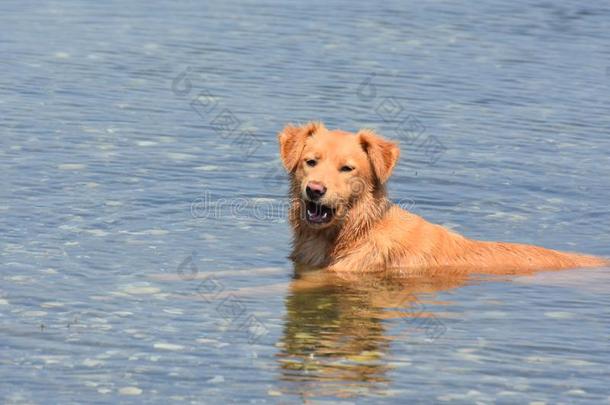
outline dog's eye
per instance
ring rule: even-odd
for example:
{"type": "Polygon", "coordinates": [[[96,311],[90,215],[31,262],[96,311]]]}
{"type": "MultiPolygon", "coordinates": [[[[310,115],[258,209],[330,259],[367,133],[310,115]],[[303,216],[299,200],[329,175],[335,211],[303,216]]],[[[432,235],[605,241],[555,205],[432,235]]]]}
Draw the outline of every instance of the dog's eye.
{"type": "Polygon", "coordinates": [[[313,159],[310,159],[306,161],[306,164],[311,167],[312,167],[316,166],[317,162],[317,161],[313,159]]]}
{"type": "Polygon", "coordinates": [[[340,169],[341,172],[350,172],[355,168],[346,165],[344,167],[343,165],[340,169]]]}

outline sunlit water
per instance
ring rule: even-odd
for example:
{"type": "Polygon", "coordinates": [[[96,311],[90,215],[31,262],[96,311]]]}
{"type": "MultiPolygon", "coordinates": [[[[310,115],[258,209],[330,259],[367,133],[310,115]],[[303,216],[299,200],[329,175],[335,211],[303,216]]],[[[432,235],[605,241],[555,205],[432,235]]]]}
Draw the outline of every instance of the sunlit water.
{"type": "Polygon", "coordinates": [[[302,283],[287,259],[291,232],[284,220],[286,187],[277,159],[276,134],[285,123],[321,119],[328,127],[352,130],[367,126],[402,143],[403,155],[389,186],[392,198],[418,214],[472,237],[516,241],[610,256],[609,170],[610,8],[602,3],[517,1],[458,6],[453,2],[358,4],[332,1],[296,4],[249,2],[239,5],[222,2],[4,2],[0,6],[0,396],[3,403],[113,403],[117,401],[219,403],[298,403],[308,400],[349,403],[454,401],[468,403],[609,402],[610,275],[607,269],[549,273],[517,278],[420,281],[367,280],[357,283],[302,283]]]}

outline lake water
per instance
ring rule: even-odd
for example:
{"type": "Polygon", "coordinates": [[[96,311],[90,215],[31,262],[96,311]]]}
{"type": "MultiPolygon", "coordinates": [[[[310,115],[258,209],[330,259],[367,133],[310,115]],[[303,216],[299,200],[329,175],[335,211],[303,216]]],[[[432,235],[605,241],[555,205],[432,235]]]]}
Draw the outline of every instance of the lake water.
{"type": "Polygon", "coordinates": [[[610,9],[609,5],[518,0],[459,5],[452,1],[359,3],[346,2],[171,2],[3,1],[0,6],[0,399],[7,404],[46,403],[186,402],[195,403],[427,403],[610,403],[610,269],[581,270],[516,277],[403,282],[372,280],[299,289],[289,260],[290,230],[285,221],[286,182],[278,163],[276,133],[288,122],[324,121],[328,127],[352,130],[368,126],[402,144],[402,156],[390,183],[390,196],[414,212],[473,238],[515,241],[610,256],[610,136],[610,9]]]}

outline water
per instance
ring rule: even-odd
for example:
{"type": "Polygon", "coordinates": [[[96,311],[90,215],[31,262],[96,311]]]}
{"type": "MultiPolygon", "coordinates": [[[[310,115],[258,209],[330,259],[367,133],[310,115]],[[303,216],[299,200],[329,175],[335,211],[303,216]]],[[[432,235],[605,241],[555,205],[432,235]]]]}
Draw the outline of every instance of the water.
{"type": "Polygon", "coordinates": [[[116,402],[271,403],[349,403],[454,401],[468,403],[609,402],[610,304],[608,269],[550,273],[518,278],[331,283],[303,289],[287,258],[291,233],[284,220],[286,187],[277,160],[276,134],[286,123],[322,119],[328,127],[352,130],[367,126],[402,143],[403,153],[390,184],[390,195],[424,217],[475,238],[528,242],[561,249],[610,256],[609,169],[610,6],[567,1],[559,3],[523,1],[464,5],[441,1],[426,4],[325,2],[303,4],[198,2],[2,2],[0,9],[0,126],[0,397],[3,403],[112,403],[116,402]]]}

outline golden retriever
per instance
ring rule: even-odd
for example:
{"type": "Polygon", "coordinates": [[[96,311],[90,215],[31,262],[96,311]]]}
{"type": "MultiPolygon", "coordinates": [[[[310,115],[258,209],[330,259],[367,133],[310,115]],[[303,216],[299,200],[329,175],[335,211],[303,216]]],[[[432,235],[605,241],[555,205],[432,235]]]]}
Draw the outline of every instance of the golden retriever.
{"type": "Polygon", "coordinates": [[[327,130],[322,123],[313,122],[302,126],[286,126],[278,136],[281,160],[290,177],[290,192],[292,199],[288,218],[294,230],[293,250],[291,257],[297,264],[339,272],[362,272],[391,271],[427,273],[450,271],[507,274],[536,270],[602,266],[609,262],[602,258],[558,251],[525,244],[471,240],[402,209],[388,200],[385,186],[399,157],[399,149],[396,143],[384,139],[369,130],[362,130],[355,134],[339,130],[327,130]]]}

